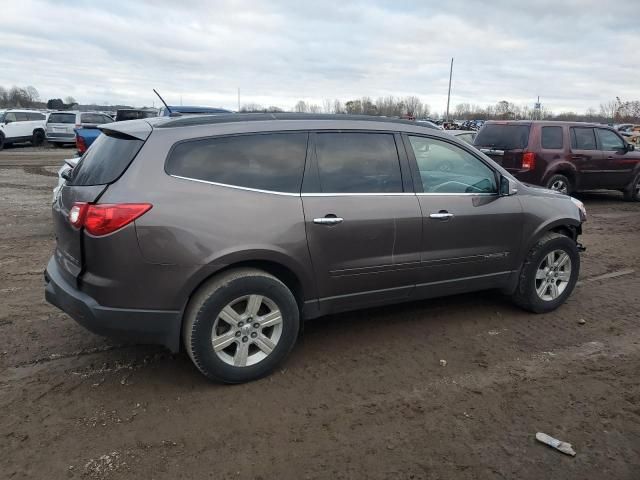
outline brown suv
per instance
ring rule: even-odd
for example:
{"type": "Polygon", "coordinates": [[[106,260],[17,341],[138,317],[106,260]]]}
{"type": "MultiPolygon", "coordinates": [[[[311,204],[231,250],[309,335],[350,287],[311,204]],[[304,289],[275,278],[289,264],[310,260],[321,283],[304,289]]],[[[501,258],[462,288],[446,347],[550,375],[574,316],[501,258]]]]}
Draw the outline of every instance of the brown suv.
{"type": "Polygon", "coordinates": [[[296,341],[302,320],[337,312],[485,289],[499,289],[511,295],[517,304],[532,312],[548,312],[562,305],[576,285],[580,266],[578,237],[586,214],[580,201],[555,192],[526,186],[470,145],[444,132],[403,121],[341,115],[249,114],[136,120],[102,125],[100,134],[74,169],[52,205],[57,245],[45,272],[47,300],[96,333],[127,336],[179,350],[182,344],[199,370],[208,377],[227,382],[243,382],[268,373],[286,357],[296,341]]]}
{"type": "Polygon", "coordinates": [[[542,186],[568,194],[575,191],[602,189],[623,191],[626,200],[640,201],[640,152],[634,151],[634,146],[628,143],[615,130],[604,125],[581,123],[541,121],[491,121],[486,123],[475,138],[474,145],[521,181],[542,186]]]}

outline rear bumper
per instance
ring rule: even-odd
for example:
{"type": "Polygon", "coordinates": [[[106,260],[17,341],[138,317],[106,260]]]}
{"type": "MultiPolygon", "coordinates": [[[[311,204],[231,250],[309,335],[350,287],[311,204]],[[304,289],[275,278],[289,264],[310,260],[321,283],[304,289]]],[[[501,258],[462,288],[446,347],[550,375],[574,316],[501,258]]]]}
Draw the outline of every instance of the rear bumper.
{"type": "Polygon", "coordinates": [[[44,273],[45,281],[45,297],[48,302],[65,312],[81,325],[96,334],[144,343],[164,345],[172,351],[177,352],[180,346],[181,313],[177,311],[130,309],[105,307],[99,304],[91,297],[68,283],[61,275],[56,260],[52,256],[44,273]]]}

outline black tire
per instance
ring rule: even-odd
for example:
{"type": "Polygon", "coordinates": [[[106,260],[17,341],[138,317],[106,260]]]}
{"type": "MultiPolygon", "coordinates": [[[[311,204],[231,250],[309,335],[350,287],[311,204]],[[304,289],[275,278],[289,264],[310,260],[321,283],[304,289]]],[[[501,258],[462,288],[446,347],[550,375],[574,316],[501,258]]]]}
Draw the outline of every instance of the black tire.
{"type": "Polygon", "coordinates": [[[634,179],[628,187],[628,188],[623,191],[624,196],[624,200],[629,201],[634,201],[636,202],[640,201],[640,173],[638,173],[634,179]]]}
{"type": "Polygon", "coordinates": [[[45,137],[44,131],[40,130],[37,130],[33,132],[31,143],[32,143],[32,146],[40,146],[44,143],[45,137]]]}
{"type": "Polygon", "coordinates": [[[543,236],[529,252],[522,267],[517,288],[512,297],[514,303],[526,310],[536,313],[545,313],[554,310],[564,303],[571,294],[576,284],[579,275],[580,265],[580,257],[576,242],[567,236],[557,233],[549,232],[543,236]],[[571,263],[571,271],[569,280],[563,292],[556,298],[552,300],[543,300],[536,291],[536,273],[546,255],[556,250],[561,250],[569,256],[571,263]]]}
{"type": "MultiPolygon", "coordinates": [[[[296,342],[300,326],[300,317],[299,308],[295,298],[286,285],[270,274],[256,269],[243,268],[230,271],[212,279],[203,285],[191,299],[185,313],[183,328],[183,339],[187,353],[197,368],[209,379],[225,383],[243,383],[263,377],[273,371],[289,354],[296,342]],[[280,311],[282,320],[279,339],[271,352],[263,359],[252,365],[240,367],[228,364],[214,351],[212,336],[214,325],[222,310],[237,299],[249,295],[261,295],[271,300],[280,311]]],[[[248,337],[241,336],[230,348],[240,348],[240,342],[248,337]]]]}
{"type": "Polygon", "coordinates": [[[51,142],[51,145],[55,148],[60,148],[64,145],[63,144],[56,142],[51,142]]]}
{"type": "Polygon", "coordinates": [[[571,194],[573,190],[573,187],[570,180],[566,176],[559,174],[555,174],[547,181],[546,188],[563,193],[567,195],[571,194]]]}
{"type": "Polygon", "coordinates": [[[3,134],[1,132],[0,134],[0,149],[1,151],[4,147],[5,143],[5,138],[3,134]]]}

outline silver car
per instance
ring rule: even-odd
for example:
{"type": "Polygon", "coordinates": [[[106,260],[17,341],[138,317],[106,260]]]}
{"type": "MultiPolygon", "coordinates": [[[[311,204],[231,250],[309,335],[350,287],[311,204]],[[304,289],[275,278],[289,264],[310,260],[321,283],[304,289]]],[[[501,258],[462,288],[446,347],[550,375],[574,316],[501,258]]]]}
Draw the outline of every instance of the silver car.
{"type": "Polygon", "coordinates": [[[104,124],[113,122],[113,119],[108,115],[98,112],[59,111],[53,112],[49,115],[46,125],[46,138],[49,143],[56,145],[75,143],[75,134],[74,129],[85,127],[94,127],[104,124]]]}

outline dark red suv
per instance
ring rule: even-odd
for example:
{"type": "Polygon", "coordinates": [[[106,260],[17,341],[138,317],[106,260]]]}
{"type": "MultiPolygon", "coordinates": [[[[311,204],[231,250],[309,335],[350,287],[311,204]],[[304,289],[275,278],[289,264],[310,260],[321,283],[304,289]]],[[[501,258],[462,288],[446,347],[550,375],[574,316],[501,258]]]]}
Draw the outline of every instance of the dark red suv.
{"type": "Polygon", "coordinates": [[[640,152],[634,151],[634,146],[628,143],[613,129],[603,125],[573,122],[531,121],[488,121],[475,138],[474,145],[484,153],[500,164],[521,181],[542,186],[568,194],[575,191],[601,189],[621,190],[627,200],[640,201],[640,152]]]}

